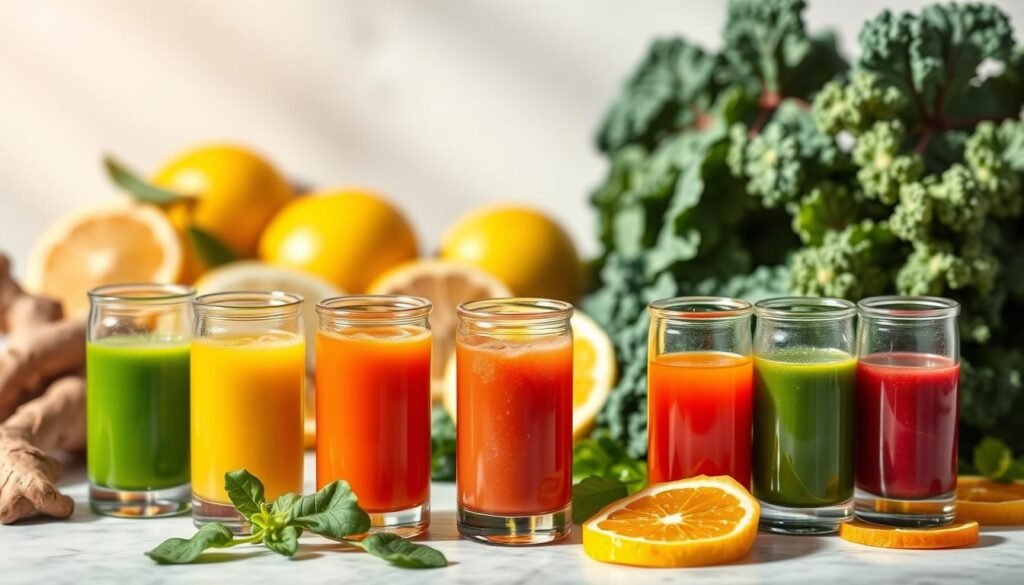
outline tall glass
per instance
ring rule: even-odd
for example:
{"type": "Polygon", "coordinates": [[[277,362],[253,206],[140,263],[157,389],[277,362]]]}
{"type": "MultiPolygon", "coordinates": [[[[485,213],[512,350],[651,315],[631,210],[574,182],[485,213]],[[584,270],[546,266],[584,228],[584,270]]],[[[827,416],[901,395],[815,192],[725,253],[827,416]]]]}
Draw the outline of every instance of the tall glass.
{"type": "Polygon", "coordinates": [[[802,534],[837,532],[840,523],[852,518],[854,485],[853,450],[856,369],[854,320],[857,307],[850,301],[832,298],[791,297],[766,300],[755,304],[754,371],[753,493],[761,502],[761,526],[776,532],[802,534]]]}
{"type": "Polygon", "coordinates": [[[196,324],[191,349],[191,412],[193,519],[197,526],[213,521],[223,522],[236,532],[244,533],[249,530],[243,518],[231,504],[225,489],[225,473],[245,469],[263,481],[266,499],[270,501],[287,492],[301,492],[303,485],[303,411],[305,372],[305,344],[302,328],[302,297],[280,292],[226,292],[200,296],[195,301],[196,324]]]}
{"type": "Polygon", "coordinates": [[[193,290],[186,286],[162,284],[122,284],[99,287],[89,291],[90,307],[86,347],[87,375],[87,464],[90,483],[89,498],[92,509],[100,514],[127,517],[153,517],[177,514],[188,510],[190,499],[189,474],[189,339],[191,335],[193,290]]]}
{"type": "Polygon", "coordinates": [[[318,303],[319,326],[317,336],[316,394],[317,438],[316,482],[319,489],[334,480],[347,480],[359,499],[360,506],[370,514],[372,530],[391,532],[410,537],[426,530],[429,524],[430,463],[431,357],[430,302],[420,297],[377,295],[336,297],[318,303]]]}
{"type": "Polygon", "coordinates": [[[492,544],[525,545],[554,541],[568,535],[571,525],[573,339],[570,324],[573,306],[561,301],[527,298],[511,298],[469,302],[458,306],[459,323],[456,340],[457,380],[457,456],[458,528],[465,537],[492,544]]]}
{"type": "Polygon", "coordinates": [[[749,489],[751,476],[750,465],[753,370],[751,356],[750,303],[742,300],[717,297],[679,297],[652,302],[648,308],[651,317],[648,364],[648,455],[649,483],[654,484],[701,475],[729,475],[749,489]]]}
{"type": "Polygon", "coordinates": [[[858,340],[856,482],[856,514],[865,520],[899,526],[937,526],[952,522],[955,516],[955,499],[957,460],[959,345],[957,318],[961,307],[953,300],[935,297],[889,297],[864,298],[858,305],[861,322],[858,340]]]}

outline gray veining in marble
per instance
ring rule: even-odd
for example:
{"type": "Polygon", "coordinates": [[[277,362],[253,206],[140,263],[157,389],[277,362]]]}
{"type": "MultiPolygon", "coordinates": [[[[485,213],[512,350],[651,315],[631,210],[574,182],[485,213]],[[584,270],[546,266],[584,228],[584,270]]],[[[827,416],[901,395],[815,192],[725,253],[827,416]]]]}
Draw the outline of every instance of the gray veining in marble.
{"type": "MultiPolygon", "coordinates": [[[[262,583],[377,583],[426,585],[432,583],[511,583],[555,585],[578,583],[644,584],[649,583],[741,583],[786,584],[893,583],[919,585],[934,583],[1024,583],[1024,529],[984,530],[980,544],[966,549],[942,551],[897,551],[857,546],[833,537],[790,537],[761,533],[746,560],[724,566],[688,569],[644,569],[602,564],[584,555],[577,532],[561,544],[529,548],[499,548],[459,540],[454,519],[455,490],[452,484],[433,485],[433,524],[426,541],[446,554],[453,565],[443,570],[413,571],[394,568],[362,553],[341,550],[340,546],[318,537],[304,537],[298,554],[292,561],[261,549],[240,547],[225,553],[208,554],[204,563],[187,566],[157,566],[142,554],[167,537],[192,535],[193,529],[189,517],[151,520],[127,520],[97,517],[88,509],[82,469],[70,471],[63,488],[76,499],[77,510],[69,522],[35,521],[14,526],[0,526],[0,584],[31,583],[51,585],[66,583],[262,583]]],[[[307,489],[312,489],[313,463],[312,455],[307,456],[307,489]]]]}

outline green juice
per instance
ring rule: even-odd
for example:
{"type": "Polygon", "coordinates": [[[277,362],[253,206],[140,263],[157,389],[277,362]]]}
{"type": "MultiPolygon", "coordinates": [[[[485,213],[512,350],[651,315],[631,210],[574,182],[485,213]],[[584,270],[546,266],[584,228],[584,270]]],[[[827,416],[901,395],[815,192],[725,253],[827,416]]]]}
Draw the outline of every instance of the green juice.
{"type": "Polygon", "coordinates": [[[839,504],[852,498],[854,482],[853,453],[856,359],[849,354],[838,350],[807,348],[794,348],[773,352],[770,359],[755,356],[754,422],[753,429],[754,463],[753,494],[766,503],[787,507],[819,507],[839,504]]]}
{"type": "Polygon", "coordinates": [[[87,344],[87,466],[90,479],[94,484],[109,488],[137,491],[171,488],[189,483],[189,388],[189,346],[187,340],[155,340],[143,337],[109,337],[87,344]]]}

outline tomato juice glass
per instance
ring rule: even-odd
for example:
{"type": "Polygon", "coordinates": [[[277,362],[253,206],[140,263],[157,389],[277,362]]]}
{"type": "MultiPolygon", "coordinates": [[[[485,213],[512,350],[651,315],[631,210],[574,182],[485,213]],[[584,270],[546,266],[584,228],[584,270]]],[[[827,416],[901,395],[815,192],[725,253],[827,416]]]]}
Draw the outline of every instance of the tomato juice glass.
{"type": "Polygon", "coordinates": [[[652,302],[648,308],[651,317],[648,356],[648,448],[649,482],[654,484],[703,475],[729,475],[749,490],[751,477],[751,430],[753,374],[750,323],[752,308],[747,301],[717,297],[678,297],[652,302]]]}
{"type": "Polygon", "coordinates": [[[371,531],[387,531],[407,537],[421,533],[429,527],[431,380],[431,333],[429,320],[432,304],[425,299],[411,296],[369,295],[335,297],[318,303],[319,325],[316,344],[316,484],[318,490],[334,480],[346,480],[371,518],[371,531]]]}
{"type": "Polygon", "coordinates": [[[469,302],[458,306],[459,322],[456,339],[457,395],[457,459],[458,529],[465,538],[491,544],[526,545],[555,541],[569,534],[571,526],[573,338],[570,323],[573,307],[567,302],[529,298],[510,298],[469,302]]]}
{"type": "Polygon", "coordinates": [[[908,297],[889,296],[864,299],[858,305],[861,322],[858,338],[856,462],[856,515],[866,520],[890,525],[924,527],[948,524],[955,519],[958,422],[959,343],[957,317],[961,306],[954,300],[936,297],[908,297]]]}

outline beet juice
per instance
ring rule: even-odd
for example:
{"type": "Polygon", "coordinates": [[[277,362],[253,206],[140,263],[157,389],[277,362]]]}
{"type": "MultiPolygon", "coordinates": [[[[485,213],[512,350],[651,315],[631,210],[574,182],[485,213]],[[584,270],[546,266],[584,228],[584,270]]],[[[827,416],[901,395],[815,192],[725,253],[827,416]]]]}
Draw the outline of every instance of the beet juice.
{"type": "Polygon", "coordinates": [[[952,300],[929,297],[875,297],[859,303],[861,322],[856,383],[856,514],[865,519],[894,525],[933,526],[951,522],[955,512],[957,449],[959,362],[956,318],[960,306],[952,300]]]}

